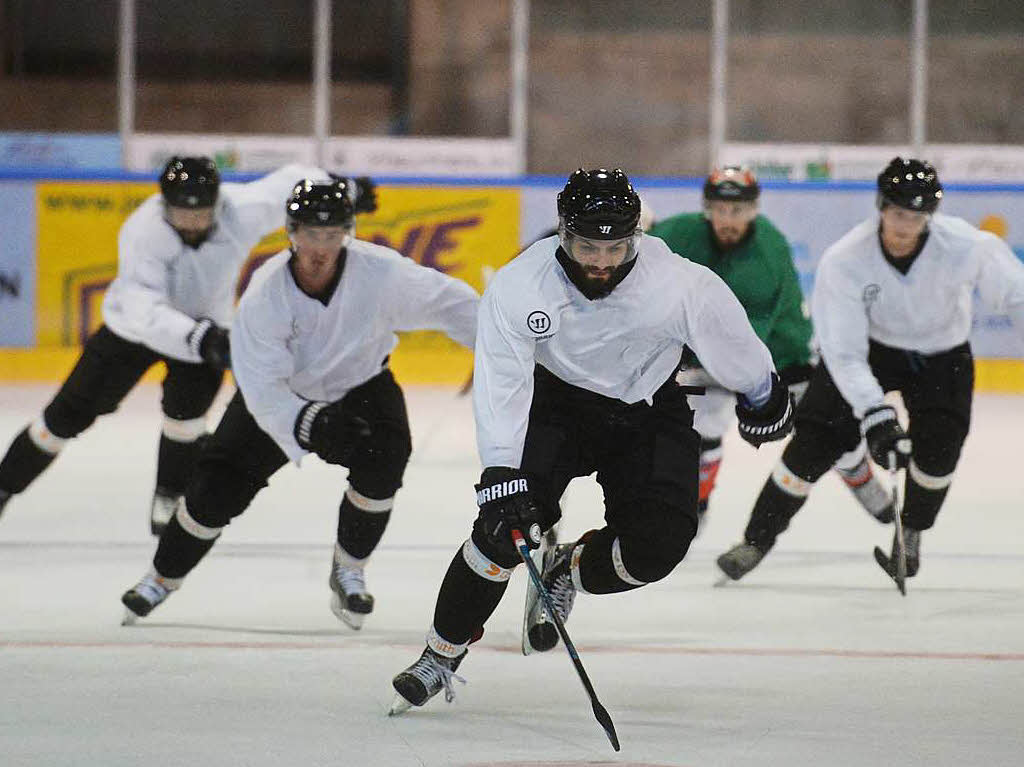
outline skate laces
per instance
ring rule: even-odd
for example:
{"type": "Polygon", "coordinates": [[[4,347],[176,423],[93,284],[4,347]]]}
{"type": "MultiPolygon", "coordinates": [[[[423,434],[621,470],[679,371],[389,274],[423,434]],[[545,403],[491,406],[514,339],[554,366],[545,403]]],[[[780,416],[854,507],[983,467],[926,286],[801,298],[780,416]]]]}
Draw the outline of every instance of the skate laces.
{"type": "Polygon", "coordinates": [[[548,590],[552,602],[559,617],[564,623],[572,609],[576,594],[576,590],[571,578],[570,563],[573,546],[569,544],[560,554],[552,569],[553,578],[545,584],[548,590]]]}
{"type": "Polygon", "coordinates": [[[407,672],[414,676],[424,684],[429,692],[443,688],[446,702],[451,702],[455,696],[452,680],[465,684],[466,680],[453,671],[444,661],[454,662],[456,660],[441,656],[428,649],[407,672]]]}
{"type": "Polygon", "coordinates": [[[148,602],[155,606],[164,600],[170,592],[168,588],[162,584],[153,575],[147,575],[135,586],[134,590],[148,602]]]}
{"type": "Polygon", "coordinates": [[[340,564],[336,564],[334,574],[335,580],[346,595],[359,594],[365,594],[367,593],[363,568],[356,568],[340,564]]]}
{"type": "Polygon", "coordinates": [[[576,591],[570,575],[568,573],[564,573],[555,578],[549,590],[552,602],[559,617],[564,623],[572,609],[576,595],[576,591]]]}
{"type": "Polygon", "coordinates": [[[733,547],[725,556],[744,566],[752,562],[755,564],[765,555],[755,545],[747,542],[743,542],[733,547]]]}

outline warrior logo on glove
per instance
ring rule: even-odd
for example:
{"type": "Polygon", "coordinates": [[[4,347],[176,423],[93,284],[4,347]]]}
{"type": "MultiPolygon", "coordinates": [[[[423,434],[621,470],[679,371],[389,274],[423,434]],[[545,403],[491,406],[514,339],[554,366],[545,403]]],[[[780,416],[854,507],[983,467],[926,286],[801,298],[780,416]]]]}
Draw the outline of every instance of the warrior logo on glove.
{"type": "Polygon", "coordinates": [[[527,482],[525,478],[521,478],[503,482],[487,487],[480,488],[477,493],[477,505],[481,506],[493,500],[506,497],[518,493],[524,493],[528,491],[527,482]]]}

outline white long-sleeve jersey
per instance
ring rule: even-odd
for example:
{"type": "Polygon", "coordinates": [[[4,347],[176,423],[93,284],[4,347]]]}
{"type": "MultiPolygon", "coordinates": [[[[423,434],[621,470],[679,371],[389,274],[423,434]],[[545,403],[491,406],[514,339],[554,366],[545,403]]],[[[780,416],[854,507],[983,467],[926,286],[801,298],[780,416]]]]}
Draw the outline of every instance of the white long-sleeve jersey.
{"type": "Polygon", "coordinates": [[[1009,313],[1017,329],[1024,330],[1024,267],[998,236],[979,230],[960,218],[937,214],[931,219],[927,241],[905,276],[886,261],[879,242],[877,216],[860,223],[826,250],[818,267],[811,312],[824,361],[838,388],[859,419],[867,409],[883,404],[883,391],[868,364],[869,339],[897,348],[931,354],[951,349],[967,341],[971,326],[973,291],[995,311],[1009,313]]]}
{"type": "Polygon", "coordinates": [[[756,336],[739,301],[720,278],[709,269],[675,255],[661,239],[644,234],[634,268],[608,296],[591,302],[572,284],[555,258],[559,237],[541,239],[497,273],[482,298],[477,334],[474,380],[474,401],[478,448],[483,466],[520,467],[533,393],[535,362],[568,384],[629,403],[652,400],[654,393],[673,374],[686,343],[694,350],[716,380],[760,405],[770,395],[773,364],[769,351],[756,336]]]}
{"type": "Polygon", "coordinates": [[[143,344],[168,357],[189,362],[200,362],[197,350],[186,341],[198,318],[206,317],[225,327],[231,322],[239,273],[253,247],[266,235],[285,225],[285,203],[295,183],[303,178],[327,179],[327,172],[317,167],[291,164],[250,183],[221,183],[215,211],[215,225],[207,240],[195,249],[185,245],[164,217],[164,203],[159,193],[148,198],[122,225],[118,239],[118,274],[106,292],[102,307],[105,324],[120,337],[143,344]]]}
{"type": "Polygon", "coordinates": [[[295,441],[294,428],[299,412],[309,401],[337,401],[352,389],[380,373],[397,342],[396,331],[426,329],[441,330],[458,343],[473,348],[479,296],[467,283],[420,265],[389,248],[354,239],[348,247],[341,276],[327,306],[299,289],[289,268],[290,251],[282,251],[257,269],[240,302],[232,332],[232,369],[248,409],[257,422],[295,463],[307,452],[295,441]]]}

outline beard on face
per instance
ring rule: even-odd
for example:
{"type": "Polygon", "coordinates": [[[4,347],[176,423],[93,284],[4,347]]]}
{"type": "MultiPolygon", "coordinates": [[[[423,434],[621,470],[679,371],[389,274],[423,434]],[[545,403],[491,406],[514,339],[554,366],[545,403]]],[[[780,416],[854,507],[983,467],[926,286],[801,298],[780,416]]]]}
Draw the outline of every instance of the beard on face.
{"type": "Polygon", "coordinates": [[[187,246],[196,249],[202,245],[207,239],[212,229],[194,230],[187,230],[175,229],[182,241],[187,246]]]}
{"type": "Polygon", "coordinates": [[[737,243],[741,239],[744,232],[741,228],[730,226],[715,228],[715,234],[720,243],[724,245],[729,245],[737,243]]]}
{"type": "Polygon", "coordinates": [[[575,282],[582,293],[591,300],[607,297],[617,284],[616,276],[623,267],[603,267],[582,266],[575,262],[575,282]]]}

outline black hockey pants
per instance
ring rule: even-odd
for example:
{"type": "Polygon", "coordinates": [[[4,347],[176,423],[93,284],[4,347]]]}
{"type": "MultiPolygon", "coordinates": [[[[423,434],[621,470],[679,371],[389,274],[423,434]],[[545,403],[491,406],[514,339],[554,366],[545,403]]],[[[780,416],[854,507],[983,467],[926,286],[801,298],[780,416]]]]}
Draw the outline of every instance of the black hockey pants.
{"type": "MultiPolygon", "coordinates": [[[[973,358],[968,342],[942,353],[930,355],[889,347],[871,340],[868,359],[871,369],[884,391],[900,391],[909,417],[909,435],[912,441],[912,465],[907,473],[903,520],[912,529],[925,530],[932,526],[944,499],[970,425],[974,378],[973,358]]],[[[826,366],[821,363],[798,407],[795,418],[795,435],[784,451],[782,461],[787,469],[804,481],[814,483],[830,468],[841,454],[855,448],[861,439],[859,421],[839,391],[826,366]]],[[[786,497],[769,479],[756,505],[745,538],[766,551],[803,503],[803,498],[786,497]]]]}

